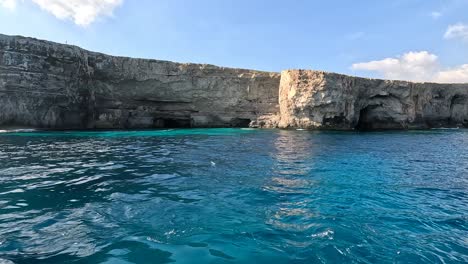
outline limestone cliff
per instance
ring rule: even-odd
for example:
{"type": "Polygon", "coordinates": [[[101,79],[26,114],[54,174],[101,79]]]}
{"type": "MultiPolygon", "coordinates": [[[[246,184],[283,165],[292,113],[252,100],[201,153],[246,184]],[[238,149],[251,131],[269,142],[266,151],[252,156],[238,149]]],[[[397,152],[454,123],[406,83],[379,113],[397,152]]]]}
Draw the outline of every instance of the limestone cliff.
{"type": "Polygon", "coordinates": [[[468,127],[468,84],[413,83],[404,81],[395,81],[360,78],[318,71],[294,70],[282,71],[280,90],[280,121],[279,126],[283,128],[330,129],[350,130],[355,129],[367,130],[382,129],[422,129],[436,127],[468,127]]]}
{"type": "Polygon", "coordinates": [[[197,127],[245,127],[277,114],[278,110],[278,89],[281,74],[248,70],[225,68],[202,64],[185,64],[154,60],[110,56],[84,50],[75,46],[66,45],[29,38],[0,35],[0,126],[15,126],[63,129],[124,128],[197,127]]]}
{"type": "Polygon", "coordinates": [[[292,70],[276,73],[219,67],[203,64],[186,64],[163,61],[112,56],[88,51],[75,46],[61,44],[24,37],[0,35],[0,127],[26,127],[60,129],[140,128],[187,127],[269,127],[323,129],[414,129],[436,127],[468,127],[468,84],[448,84],[416,83],[359,78],[317,71],[292,70]]]}

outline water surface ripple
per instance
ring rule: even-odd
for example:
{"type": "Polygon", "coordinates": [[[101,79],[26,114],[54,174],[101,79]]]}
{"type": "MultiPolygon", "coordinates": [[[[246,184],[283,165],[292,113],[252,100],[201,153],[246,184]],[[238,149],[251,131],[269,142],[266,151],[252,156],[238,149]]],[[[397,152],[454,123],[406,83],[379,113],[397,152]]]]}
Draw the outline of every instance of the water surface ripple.
{"type": "Polygon", "coordinates": [[[111,132],[37,132],[0,134],[0,263],[270,263],[468,263],[468,130],[441,130],[406,132],[353,133],[229,129],[111,132]]]}

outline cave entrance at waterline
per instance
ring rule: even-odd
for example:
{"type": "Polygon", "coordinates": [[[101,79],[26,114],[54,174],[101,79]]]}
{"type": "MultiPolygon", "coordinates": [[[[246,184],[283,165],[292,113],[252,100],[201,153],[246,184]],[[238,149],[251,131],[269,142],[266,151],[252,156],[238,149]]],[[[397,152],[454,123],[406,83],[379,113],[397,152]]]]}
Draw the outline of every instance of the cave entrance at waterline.
{"type": "Polygon", "coordinates": [[[251,121],[250,119],[242,118],[235,118],[231,120],[230,125],[231,127],[242,128],[248,128],[250,125],[251,121]]]}
{"type": "Polygon", "coordinates": [[[407,121],[405,120],[401,120],[396,117],[402,114],[380,104],[373,104],[365,107],[360,110],[357,124],[355,125],[354,129],[359,131],[382,130],[399,130],[408,128],[407,121]]]}
{"type": "Polygon", "coordinates": [[[360,131],[367,131],[373,129],[372,124],[370,120],[370,113],[373,107],[374,108],[376,107],[374,106],[366,106],[360,110],[357,124],[355,125],[354,129],[360,131]]]}
{"type": "Polygon", "coordinates": [[[218,118],[214,118],[205,122],[195,122],[189,118],[185,119],[185,118],[158,118],[154,120],[153,126],[157,128],[208,128],[213,127],[213,128],[217,127],[219,128],[223,127],[242,128],[249,128],[251,121],[251,119],[245,118],[233,118],[230,120],[222,120],[218,118]]]}
{"type": "Polygon", "coordinates": [[[186,119],[166,118],[159,118],[155,120],[154,121],[154,126],[158,128],[191,128],[191,121],[190,119],[186,119]]]}

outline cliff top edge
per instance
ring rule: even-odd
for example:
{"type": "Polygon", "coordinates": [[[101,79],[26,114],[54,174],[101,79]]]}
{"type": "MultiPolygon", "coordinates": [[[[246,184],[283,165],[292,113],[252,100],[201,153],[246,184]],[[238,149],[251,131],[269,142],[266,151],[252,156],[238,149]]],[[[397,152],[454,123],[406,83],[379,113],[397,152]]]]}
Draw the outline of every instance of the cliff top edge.
{"type": "Polygon", "coordinates": [[[137,58],[125,56],[113,55],[88,50],[73,44],[67,44],[46,40],[18,35],[8,35],[0,33],[0,41],[32,42],[37,45],[48,45],[48,46],[66,49],[67,48],[86,53],[93,54],[97,56],[104,56],[129,60],[141,60],[150,62],[163,63],[182,65],[192,65],[204,68],[215,68],[245,72],[275,75],[284,74],[290,72],[300,72],[304,73],[309,72],[313,72],[337,78],[352,78],[375,81],[388,82],[392,82],[404,84],[419,84],[448,85],[468,85],[468,83],[446,83],[424,82],[417,82],[405,80],[398,80],[375,78],[362,77],[320,70],[308,69],[300,69],[294,68],[283,70],[279,72],[266,71],[250,69],[220,66],[206,63],[198,63],[176,62],[165,60],[161,60],[149,58],[137,58]]]}

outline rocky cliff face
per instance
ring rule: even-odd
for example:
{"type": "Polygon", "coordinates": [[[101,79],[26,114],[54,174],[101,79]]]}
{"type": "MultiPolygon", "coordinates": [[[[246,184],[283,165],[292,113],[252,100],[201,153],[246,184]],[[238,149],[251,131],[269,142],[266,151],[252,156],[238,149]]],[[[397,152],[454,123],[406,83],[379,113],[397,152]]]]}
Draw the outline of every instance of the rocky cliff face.
{"type": "Polygon", "coordinates": [[[283,128],[332,129],[350,130],[355,129],[365,130],[384,129],[422,129],[436,127],[468,127],[468,84],[451,84],[417,83],[360,78],[318,71],[289,70],[282,72],[279,97],[280,103],[280,121],[279,126],[283,128]]]}
{"type": "Polygon", "coordinates": [[[422,128],[468,126],[468,84],[436,84],[366,79],[316,71],[293,70],[276,73],[218,67],[204,64],[185,64],[162,61],[111,56],[84,50],[77,47],[29,38],[0,35],[0,127],[24,127],[66,129],[198,127],[267,127],[325,129],[417,129],[422,128]]]}
{"type": "Polygon", "coordinates": [[[60,44],[28,38],[0,35],[0,126],[14,126],[65,129],[191,127],[244,127],[250,124],[268,124],[269,117],[276,115],[278,111],[278,89],[281,74],[238,69],[225,68],[199,64],[182,64],[163,61],[117,57],[87,51],[74,46],[60,44]]]}

